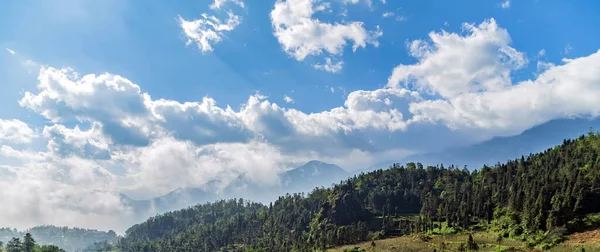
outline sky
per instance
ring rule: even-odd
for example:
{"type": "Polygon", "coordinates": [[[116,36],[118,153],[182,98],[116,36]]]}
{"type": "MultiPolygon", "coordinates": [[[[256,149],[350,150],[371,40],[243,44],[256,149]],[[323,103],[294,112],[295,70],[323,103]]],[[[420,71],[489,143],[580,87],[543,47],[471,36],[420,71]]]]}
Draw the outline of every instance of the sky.
{"type": "Polygon", "coordinates": [[[462,1],[320,0],[223,0],[189,1],[68,0],[46,1],[25,0],[0,2],[0,190],[0,226],[23,228],[44,224],[123,230],[131,212],[119,199],[119,192],[138,198],[149,198],[186,186],[200,186],[215,179],[226,183],[243,173],[259,184],[276,184],[280,173],[313,159],[336,164],[348,170],[361,169],[384,160],[475,144],[495,137],[512,136],[555,119],[598,117],[600,110],[600,33],[594,32],[600,20],[600,2],[591,0],[571,1],[547,0],[462,1]]]}

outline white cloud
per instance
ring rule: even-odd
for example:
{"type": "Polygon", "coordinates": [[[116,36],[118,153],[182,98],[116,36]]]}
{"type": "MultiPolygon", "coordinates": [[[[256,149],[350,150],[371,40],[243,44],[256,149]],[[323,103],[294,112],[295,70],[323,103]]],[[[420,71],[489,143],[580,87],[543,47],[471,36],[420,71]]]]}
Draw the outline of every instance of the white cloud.
{"type": "Polygon", "coordinates": [[[11,54],[11,55],[15,55],[17,53],[15,51],[8,48],[5,48],[7,52],[11,54]]]}
{"type": "Polygon", "coordinates": [[[564,53],[565,55],[570,53],[574,48],[569,44],[567,44],[564,49],[564,53]]]}
{"type": "Polygon", "coordinates": [[[48,150],[57,156],[62,157],[77,156],[89,159],[110,159],[110,152],[108,144],[108,140],[103,138],[99,123],[94,123],[90,129],[86,131],[81,131],[77,125],[74,129],[66,128],[64,125],[56,124],[44,128],[44,135],[48,140],[48,150]]]}
{"type": "Polygon", "coordinates": [[[511,3],[510,0],[506,0],[500,4],[501,8],[507,9],[508,8],[509,8],[511,3]]]}
{"type": "MultiPolygon", "coordinates": [[[[250,96],[246,104],[238,110],[218,107],[213,99],[206,97],[202,101],[182,103],[165,99],[153,100],[147,93],[142,93],[139,86],[122,77],[109,74],[80,76],[69,69],[44,68],[40,73],[37,93],[26,92],[19,104],[42,115],[54,123],[67,122],[86,123],[94,126],[85,132],[77,128],[68,131],[62,127],[46,129],[48,138],[51,132],[57,133],[57,140],[71,145],[68,153],[85,154],[79,150],[85,148],[98,147],[98,151],[106,149],[106,145],[127,148],[147,145],[154,140],[169,136],[182,141],[190,141],[199,146],[221,142],[246,143],[256,138],[264,138],[273,143],[280,141],[292,142],[297,140],[299,149],[305,142],[329,140],[329,134],[337,132],[346,134],[371,127],[393,131],[403,129],[405,125],[400,112],[394,110],[384,111],[374,111],[353,106],[341,107],[320,113],[306,114],[300,111],[283,108],[259,95],[250,96]],[[70,136],[71,141],[62,140],[65,136],[70,136]],[[99,131],[105,138],[97,137],[99,131]]],[[[404,95],[395,91],[394,95],[404,95]]]]}
{"type": "Polygon", "coordinates": [[[546,50],[545,49],[541,49],[538,53],[538,57],[542,57],[546,55],[546,50]]]}
{"type": "Polygon", "coordinates": [[[284,99],[286,103],[294,103],[294,100],[290,97],[286,95],[284,95],[284,99]]]}
{"type": "Polygon", "coordinates": [[[391,17],[395,16],[395,13],[391,12],[384,12],[382,15],[383,18],[391,17]]]}
{"type": "Polygon", "coordinates": [[[33,138],[37,137],[36,133],[25,123],[19,120],[14,119],[8,120],[0,119],[0,142],[5,141],[13,143],[30,143],[33,138]]]}
{"type": "Polygon", "coordinates": [[[282,172],[287,167],[287,162],[294,161],[293,157],[285,158],[276,147],[265,143],[253,141],[244,144],[240,143],[221,143],[202,146],[196,146],[190,142],[179,141],[173,138],[164,138],[156,141],[150,145],[139,149],[129,154],[131,159],[129,163],[133,164],[128,171],[129,177],[134,181],[136,186],[161,194],[167,193],[177,187],[193,185],[198,186],[217,178],[222,181],[228,182],[236,178],[240,174],[244,174],[257,183],[264,185],[272,185],[279,182],[278,174],[282,172]]]}
{"type": "Polygon", "coordinates": [[[547,62],[539,61],[538,61],[536,65],[538,73],[539,72],[543,72],[555,66],[555,64],[547,62]]]}
{"type": "Polygon", "coordinates": [[[343,65],[343,61],[339,61],[333,64],[331,58],[327,57],[326,59],[325,57],[325,64],[315,64],[312,66],[316,69],[322,70],[333,73],[337,73],[341,71],[343,65]]]}
{"type": "Polygon", "coordinates": [[[451,98],[464,93],[475,92],[486,90],[501,90],[510,85],[510,72],[522,67],[528,62],[524,55],[508,45],[512,41],[507,31],[497,25],[494,19],[489,19],[476,26],[472,24],[463,23],[463,29],[469,32],[465,37],[455,33],[449,33],[443,30],[439,33],[433,32],[429,33],[430,41],[416,40],[409,43],[409,50],[411,55],[419,60],[418,64],[410,65],[400,65],[395,68],[388,82],[388,86],[395,87],[402,85],[409,88],[413,87],[421,91],[439,95],[445,98],[451,98]]]}
{"type": "Polygon", "coordinates": [[[360,47],[365,48],[368,43],[376,47],[379,45],[377,39],[382,35],[382,31],[377,27],[374,31],[369,31],[364,28],[364,23],[357,21],[338,23],[326,23],[312,16],[316,13],[314,12],[322,8],[315,8],[315,1],[311,0],[280,0],[275,3],[274,9],[271,11],[270,16],[274,31],[274,35],[282,46],[285,52],[299,61],[303,60],[308,56],[312,56],[321,55],[325,53],[332,55],[341,55],[348,42],[351,42],[353,51],[356,51],[360,47]]]}
{"type": "Polygon", "coordinates": [[[224,5],[228,2],[230,2],[239,6],[242,8],[246,7],[245,6],[244,2],[240,0],[214,0],[214,1],[209,7],[214,10],[220,10],[223,5],[224,5]]]}
{"type": "Polygon", "coordinates": [[[347,4],[357,4],[361,2],[364,2],[367,6],[371,7],[372,5],[372,0],[342,0],[342,3],[347,4]]]}
{"type": "Polygon", "coordinates": [[[589,56],[570,60],[564,60],[563,65],[555,65],[542,62],[538,64],[542,72],[536,79],[514,83],[510,77],[511,73],[525,65],[527,61],[522,53],[509,46],[510,37],[507,31],[497,26],[494,20],[489,19],[476,26],[469,24],[462,25],[468,32],[465,36],[445,32],[429,34],[430,41],[417,40],[410,43],[409,52],[420,61],[413,65],[400,65],[395,68],[387,86],[394,88],[406,87],[440,97],[436,99],[420,101],[411,103],[409,110],[413,116],[412,121],[440,122],[451,128],[458,130],[472,130],[487,137],[517,134],[531,127],[553,119],[577,116],[597,116],[600,110],[591,97],[600,94],[600,87],[592,83],[600,82],[600,74],[597,70],[600,63],[600,54],[596,53],[589,56]],[[468,58],[463,55],[473,55],[468,58]]]}
{"type": "Polygon", "coordinates": [[[0,202],[3,206],[0,210],[0,225],[14,227],[23,229],[42,224],[64,226],[79,226],[84,225],[89,228],[124,230],[123,224],[131,222],[131,212],[121,204],[115,184],[117,178],[96,163],[87,160],[76,158],[57,159],[52,158],[41,161],[27,161],[20,165],[14,166],[0,166],[0,174],[8,174],[8,176],[0,176],[0,202]]]}
{"type": "Polygon", "coordinates": [[[331,3],[329,2],[323,2],[319,4],[315,7],[315,10],[316,12],[323,11],[327,10],[331,8],[331,3]]]}
{"type": "MultiPolygon", "coordinates": [[[[221,42],[226,32],[231,32],[242,23],[242,18],[230,10],[226,12],[227,16],[224,20],[218,17],[204,13],[202,13],[200,18],[191,21],[183,19],[180,15],[178,18],[180,26],[187,40],[185,45],[189,45],[195,43],[200,50],[204,53],[213,51],[214,50],[213,46],[218,43],[221,42]]],[[[244,2],[240,0],[215,0],[209,7],[214,11],[220,11],[223,6],[228,2],[235,4],[243,8],[245,7],[244,2]]]]}
{"type": "Polygon", "coordinates": [[[488,90],[478,93],[474,92],[462,94],[447,100],[439,100],[422,102],[411,105],[410,110],[418,117],[423,120],[441,121],[450,126],[461,128],[485,129],[490,135],[515,135],[526,129],[553,119],[580,116],[588,116],[597,117],[600,113],[600,103],[594,97],[600,96],[600,87],[596,84],[600,82],[600,51],[589,56],[576,59],[565,59],[563,65],[547,65],[544,72],[539,75],[537,79],[520,82],[506,87],[500,90],[488,90]]]}
{"type": "Polygon", "coordinates": [[[398,21],[405,21],[408,19],[406,17],[402,16],[396,16],[395,20],[398,21]]]}
{"type": "Polygon", "coordinates": [[[227,12],[228,17],[225,22],[214,16],[210,16],[204,13],[203,13],[201,18],[192,21],[188,21],[179,16],[180,25],[187,39],[186,45],[189,45],[194,42],[202,52],[209,52],[214,50],[213,45],[220,42],[225,32],[231,31],[237,27],[241,22],[241,17],[236,15],[231,12],[227,12]]]}

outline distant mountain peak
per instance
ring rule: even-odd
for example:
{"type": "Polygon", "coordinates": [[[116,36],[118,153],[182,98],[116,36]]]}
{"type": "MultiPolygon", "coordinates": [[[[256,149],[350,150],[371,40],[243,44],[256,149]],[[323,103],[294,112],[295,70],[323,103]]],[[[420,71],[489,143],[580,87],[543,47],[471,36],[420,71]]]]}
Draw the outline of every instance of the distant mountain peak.
{"type": "Polygon", "coordinates": [[[316,160],[310,160],[312,161],[308,161],[305,165],[315,165],[328,164],[323,162],[322,161],[316,160]]]}

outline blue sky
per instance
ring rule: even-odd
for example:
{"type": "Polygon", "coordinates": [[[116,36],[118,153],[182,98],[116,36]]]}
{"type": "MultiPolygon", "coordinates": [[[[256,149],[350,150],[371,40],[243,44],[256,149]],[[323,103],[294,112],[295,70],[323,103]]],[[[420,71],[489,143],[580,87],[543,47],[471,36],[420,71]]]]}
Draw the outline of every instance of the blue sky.
{"type": "MultiPolygon", "coordinates": [[[[273,34],[269,17],[274,1],[247,1],[245,9],[239,10],[244,21],[209,53],[203,55],[192,45],[186,46],[176,19],[178,14],[191,20],[205,12],[210,12],[209,1],[185,1],[175,4],[162,1],[75,1],[63,0],[50,3],[27,1],[5,3],[0,13],[2,17],[0,41],[3,47],[10,48],[39,63],[57,67],[69,66],[82,73],[98,73],[107,72],[122,75],[142,86],[145,91],[154,96],[182,101],[194,101],[205,95],[211,96],[221,104],[236,106],[246,101],[248,96],[259,90],[274,102],[283,103],[283,95],[287,94],[295,100],[293,107],[309,112],[315,112],[339,106],[346,99],[342,94],[327,92],[330,87],[342,87],[348,92],[359,89],[372,89],[385,85],[392,68],[398,64],[414,62],[414,58],[407,55],[405,41],[425,38],[429,32],[442,29],[452,32],[459,32],[463,22],[479,22],[492,17],[511,34],[514,47],[530,56],[535,56],[539,50],[546,49],[548,61],[556,62],[565,56],[564,49],[569,43],[573,48],[571,56],[585,55],[595,51],[600,35],[592,32],[597,19],[597,1],[513,1],[508,9],[500,8],[501,1],[388,1],[385,5],[375,0],[371,9],[363,2],[348,7],[348,20],[362,20],[368,29],[380,24],[384,34],[379,40],[379,48],[368,47],[352,53],[350,47],[344,48],[344,68],[340,74],[331,74],[314,70],[310,65],[323,59],[317,56],[299,63],[284,53],[273,34]],[[394,18],[382,18],[384,12],[392,12],[407,19],[399,22],[394,18]],[[318,97],[319,103],[301,97],[318,97]]],[[[31,80],[21,81],[22,69],[14,69],[3,75],[2,83],[13,83],[10,87],[32,85],[31,80]]],[[[1,111],[1,116],[13,117],[20,114],[18,106],[14,101],[19,98],[20,87],[3,94],[15,109],[1,111]]],[[[324,21],[339,22],[345,18],[334,12],[320,15],[324,21]]],[[[4,70],[15,64],[15,59],[4,53],[1,61],[4,70]]],[[[536,64],[530,64],[519,77],[530,78],[536,64]]]]}
{"type": "Polygon", "coordinates": [[[65,198],[75,197],[87,203],[86,194],[104,198],[108,205],[87,207],[108,217],[88,222],[84,213],[72,213],[67,208],[30,219],[16,218],[19,209],[0,210],[0,216],[25,226],[52,219],[59,225],[71,224],[53,215],[68,213],[94,227],[119,223],[107,215],[124,212],[115,194],[125,192],[144,197],[165,193],[180,186],[197,186],[216,178],[226,181],[247,172],[260,183],[277,183],[277,174],[313,158],[334,163],[348,169],[360,169],[386,159],[477,143],[497,136],[514,136],[532,127],[556,119],[598,116],[600,88],[599,51],[600,34],[595,31],[600,18],[600,3],[592,0],[448,1],[315,0],[245,1],[86,1],[64,0],[56,1],[12,1],[0,3],[0,107],[0,174],[9,188],[29,188],[40,197],[51,197],[45,204],[60,205],[65,198]],[[201,46],[197,37],[205,31],[219,38],[201,46]],[[220,23],[212,31],[193,26],[203,22],[220,23]],[[73,195],[51,194],[67,190],[73,195]]]}

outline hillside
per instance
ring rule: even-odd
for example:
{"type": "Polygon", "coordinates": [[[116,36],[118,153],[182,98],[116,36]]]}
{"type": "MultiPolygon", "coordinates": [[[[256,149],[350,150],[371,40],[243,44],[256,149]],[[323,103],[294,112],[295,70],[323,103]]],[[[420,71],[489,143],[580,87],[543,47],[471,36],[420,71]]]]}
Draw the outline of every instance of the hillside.
{"type": "Polygon", "coordinates": [[[107,232],[95,230],[78,228],[60,227],[52,226],[39,226],[23,231],[19,231],[15,229],[5,228],[0,228],[0,242],[6,244],[14,237],[23,237],[26,233],[30,233],[40,245],[55,245],[68,251],[80,251],[97,242],[109,241],[111,242],[116,240],[118,235],[113,231],[109,231],[107,232]]]}
{"type": "Polygon", "coordinates": [[[494,165],[499,162],[503,162],[525,154],[536,153],[554,146],[566,138],[576,138],[583,133],[587,132],[591,128],[600,128],[600,120],[596,119],[592,120],[579,118],[580,119],[561,119],[555,120],[539,125],[527,130],[516,136],[504,137],[497,137],[473,145],[451,148],[442,151],[422,153],[408,156],[399,160],[381,162],[363,170],[357,171],[357,173],[372,171],[384,167],[388,167],[394,163],[420,162],[425,165],[448,164],[453,164],[458,167],[462,167],[466,165],[469,170],[478,169],[485,165],[494,165]],[[555,133],[560,131],[560,135],[555,133]]]}
{"type": "Polygon", "coordinates": [[[212,251],[223,249],[230,251],[246,251],[252,248],[267,251],[302,251],[327,248],[374,239],[420,233],[429,234],[447,234],[484,230],[504,238],[520,240],[529,247],[548,248],[561,243],[567,234],[599,226],[600,200],[600,135],[591,132],[575,140],[565,140],[561,145],[537,154],[521,157],[493,167],[484,167],[480,170],[470,171],[449,166],[424,166],[412,162],[404,166],[396,164],[390,168],[356,176],[327,189],[315,189],[310,195],[296,194],[282,196],[270,206],[239,200],[222,200],[156,216],[127,230],[126,236],[118,245],[124,251],[212,251]]]}

